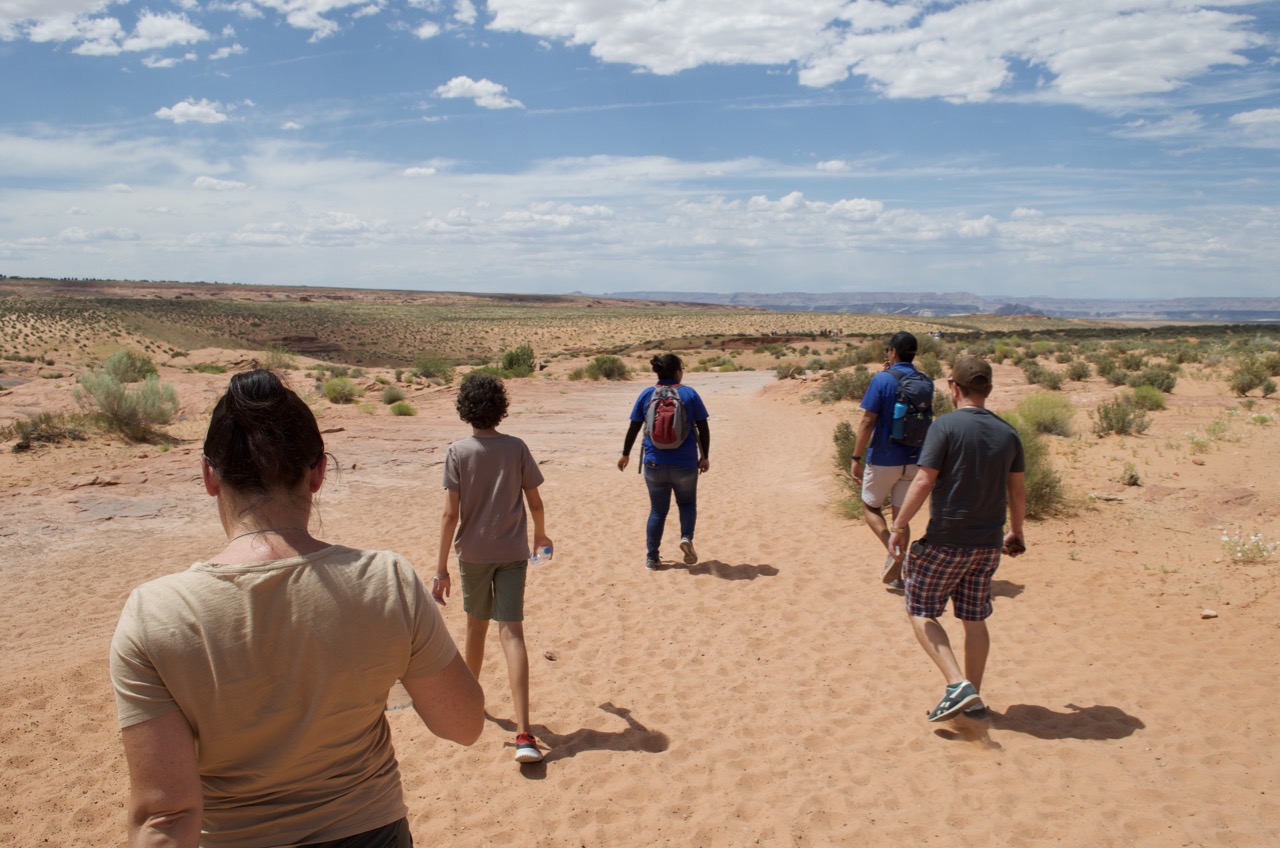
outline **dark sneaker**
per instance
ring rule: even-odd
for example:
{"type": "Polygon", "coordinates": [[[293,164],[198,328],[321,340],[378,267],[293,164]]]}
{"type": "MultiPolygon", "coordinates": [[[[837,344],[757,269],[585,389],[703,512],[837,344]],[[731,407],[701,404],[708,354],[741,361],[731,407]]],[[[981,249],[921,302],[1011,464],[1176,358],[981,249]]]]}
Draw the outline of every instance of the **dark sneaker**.
{"type": "Polygon", "coordinates": [[[648,570],[655,571],[659,570],[661,566],[660,561],[655,558],[646,557],[645,566],[648,570]]]}
{"type": "Polygon", "coordinates": [[[680,543],[680,548],[684,555],[683,560],[685,564],[692,565],[698,563],[698,558],[691,540],[683,537],[680,543]]]}
{"type": "Polygon", "coordinates": [[[540,762],[544,756],[537,746],[535,737],[528,733],[519,733],[516,738],[515,760],[521,764],[540,762]]]}
{"type": "Polygon", "coordinates": [[[943,697],[932,711],[928,714],[928,720],[932,722],[944,721],[954,717],[976,701],[980,703],[979,695],[973,685],[966,679],[955,685],[947,687],[943,697]]]}
{"type": "Polygon", "coordinates": [[[891,586],[896,582],[900,585],[900,581],[902,574],[902,564],[895,561],[891,554],[887,556],[881,577],[883,583],[891,586]]]}

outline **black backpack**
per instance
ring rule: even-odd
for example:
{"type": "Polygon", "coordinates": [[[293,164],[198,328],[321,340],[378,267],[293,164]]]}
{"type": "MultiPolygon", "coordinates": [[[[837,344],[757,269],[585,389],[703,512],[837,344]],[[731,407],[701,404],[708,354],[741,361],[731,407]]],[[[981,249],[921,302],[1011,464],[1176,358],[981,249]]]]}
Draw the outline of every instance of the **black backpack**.
{"type": "Polygon", "coordinates": [[[889,372],[898,382],[890,440],[906,447],[915,448],[922,446],[933,419],[932,409],[934,388],[931,380],[919,371],[905,372],[891,368],[889,372]]]}

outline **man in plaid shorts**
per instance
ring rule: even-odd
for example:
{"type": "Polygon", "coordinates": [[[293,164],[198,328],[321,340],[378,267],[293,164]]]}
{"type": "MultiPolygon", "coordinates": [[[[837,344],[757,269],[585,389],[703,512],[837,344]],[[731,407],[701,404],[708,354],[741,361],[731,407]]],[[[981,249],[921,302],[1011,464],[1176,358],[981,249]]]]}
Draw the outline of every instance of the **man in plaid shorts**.
{"type": "Polygon", "coordinates": [[[945,695],[929,715],[929,721],[943,721],[961,714],[984,719],[987,713],[979,694],[990,645],[986,619],[992,614],[991,581],[1003,552],[1015,557],[1025,550],[1023,523],[1025,508],[1024,461],[1022,446],[1014,428],[984,408],[992,387],[992,367],[984,360],[970,355],[957,358],[948,381],[956,411],[936,419],[927,434],[918,462],[918,471],[890,530],[890,549],[899,561],[905,557],[906,526],[932,492],[929,523],[924,537],[914,544],[904,572],[906,608],[918,641],[946,679],[945,695]],[[963,671],[953,652],[946,631],[938,621],[950,598],[954,614],[962,623],[965,635],[963,671]],[[1003,532],[1007,510],[1010,530],[1003,532]]]}

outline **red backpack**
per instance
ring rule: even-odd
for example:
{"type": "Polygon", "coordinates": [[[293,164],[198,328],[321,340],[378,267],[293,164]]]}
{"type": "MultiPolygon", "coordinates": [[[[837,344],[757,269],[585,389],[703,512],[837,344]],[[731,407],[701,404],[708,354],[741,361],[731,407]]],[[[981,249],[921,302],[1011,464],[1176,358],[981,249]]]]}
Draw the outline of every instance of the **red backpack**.
{"type": "Polygon", "coordinates": [[[691,424],[686,406],[678,391],[679,385],[659,385],[655,389],[647,405],[644,420],[644,434],[654,449],[669,450],[680,447],[689,435],[691,424]]]}

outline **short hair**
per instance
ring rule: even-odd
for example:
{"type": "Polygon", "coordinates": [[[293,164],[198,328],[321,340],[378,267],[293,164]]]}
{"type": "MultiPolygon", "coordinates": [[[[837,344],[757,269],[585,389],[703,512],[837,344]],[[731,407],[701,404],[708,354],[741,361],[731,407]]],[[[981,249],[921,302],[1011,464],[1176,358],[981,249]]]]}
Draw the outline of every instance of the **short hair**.
{"type": "Polygon", "coordinates": [[[456,400],[456,408],[461,419],[477,429],[485,430],[494,428],[506,417],[509,406],[508,397],[502,380],[490,374],[474,372],[467,375],[461,383],[456,400]]]}
{"type": "Polygon", "coordinates": [[[902,331],[897,333],[885,342],[885,347],[896,351],[900,361],[908,363],[912,362],[918,350],[918,342],[915,336],[908,332],[902,331]]]}
{"type": "Polygon", "coordinates": [[[673,353],[658,355],[651,358],[650,363],[652,369],[661,381],[674,379],[677,371],[683,370],[683,364],[679,356],[673,353]]]}
{"type": "Polygon", "coordinates": [[[272,490],[295,488],[324,455],[324,444],[314,415],[305,402],[270,370],[256,369],[233,375],[226,390],[214,407],[203,448],[204,456],[223,485],[242,493],[266,494],[272,490]]]}

